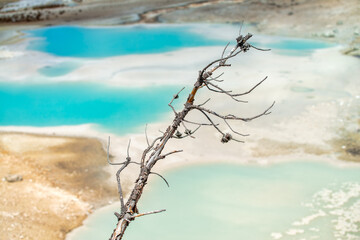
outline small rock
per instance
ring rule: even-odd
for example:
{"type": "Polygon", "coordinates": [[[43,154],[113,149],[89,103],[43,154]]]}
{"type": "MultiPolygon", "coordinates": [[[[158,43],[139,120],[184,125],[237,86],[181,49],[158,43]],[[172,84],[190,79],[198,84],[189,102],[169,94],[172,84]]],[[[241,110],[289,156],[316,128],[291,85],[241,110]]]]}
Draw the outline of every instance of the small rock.
{"type": "Polygon", "coordinates": [[[24,178],[20,175],[14,174],[10,174],[6,176],[5,175],[5,180],[8,182],[16,182],[24,180],[22,179],[24,178]]]}

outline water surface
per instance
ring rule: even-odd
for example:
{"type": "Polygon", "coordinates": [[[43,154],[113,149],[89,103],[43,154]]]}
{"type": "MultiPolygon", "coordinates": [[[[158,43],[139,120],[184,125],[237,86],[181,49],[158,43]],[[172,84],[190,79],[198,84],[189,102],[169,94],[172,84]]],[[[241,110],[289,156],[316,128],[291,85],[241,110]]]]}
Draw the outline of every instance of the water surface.
{"type": "Polygon", "coordinates": [[[62,26],[42,28],[27,31],[34,38],[30,43],[28,49],[46,52],[57,56],[76,57],[106,57],[133,54],[143,54],[158,53],[176,50],[180,48],[205,46],[224,45],[226,41],[211,39],[195,33],[188,28],[183,26],[150,27],[138,25],[130,27],[119,27],[95,28],[71,26],[62,26]]]}
{"type": "Polygon", "coordinates": [[[173,94],[178,91],[178,87],[159,87],[133,88],[109,86],[100,84],[86,83],[21,84],[7,83],[0,83],[0,125],[5,126],[48,126],[71,125],[93,123],[106,130],[111,130],[113,133],[122,134],[134,131],[135,127],[160,119],[164,114],[171,111],[167,104],[171,99],[173,94]]]}
{"type": "MultiPolygon", "coordinates": [[[[52,54],[57,56],[70,57],[94,58],[115,56],[133,54],[147,54],[167,52],[189,47],[218,46],[224,46],[230,41],[235,41],[235,35],[232,39],[215,38],[211,36],[219,34],[220,29],[214,27],[213,29],[207,25],[203,25],[209,30],[206,34],[202,29],[202,25],[166,25],[156,26],[134,25],[132,26],[106,27],[95,27],[61,26],[41,28],[26,31],[32,39],[29,44],[28,49],[40,51],[52,54]]],[[[256,35],[248,41],[255,46],[265,48],[269,48],[276,51],[277,53],[296,56],[309,54],[316,49],[328,48],[335,45],[324,42],[312,40],[281,37],[263,36],[258,38],[256,35]]],[[[239,30],[234,26],[234,34],[239,30]]]]}
{"type": "MultiPolygon", "coordinates": [[[[268,239],[325,239],[329,240],[342,239],[360,239],[359,229],[360,215],[355,215],[360,212],[360,179],[359,168],[349,169],[342,169],[322,163],[310,162],[294,162],[278,164],[266,167],[229,165],[219,165],[193,166],[163,174],[169,182],[171,187],[167,188],[165,183],[153,176],[138,207],[141,213],[164,208],[168,209],[165,213],[139,218],[131,224],[126,233],[126,239],[138,240],[147,238],[160,240],[239,239],[261,240],[268,239]],[[355,238],[347,237],[351,235],[355,238]]],[[[119,203],[98,211],[86,221],[85,226],[70,234],[68,240],[88,240],[107,239],[111,233],[116,223],[116,219],[112,212],[119,210],[119,203]]]]}
{"type": "Polygon", "coordinates": [[[335,46],[335,44],[322,41],[313,40],[309,39],[293,38],[281,37],[277,37],[273,36],[273,37],[268,36],[264,38],[260,37],[258,41],[256,36],[254,35],[255,41],[249,41],[255,46],[265,49],[270,49],[278,54],[292,56],[308,56],[312,54],[315,50],[333,47],[335,46]]]}

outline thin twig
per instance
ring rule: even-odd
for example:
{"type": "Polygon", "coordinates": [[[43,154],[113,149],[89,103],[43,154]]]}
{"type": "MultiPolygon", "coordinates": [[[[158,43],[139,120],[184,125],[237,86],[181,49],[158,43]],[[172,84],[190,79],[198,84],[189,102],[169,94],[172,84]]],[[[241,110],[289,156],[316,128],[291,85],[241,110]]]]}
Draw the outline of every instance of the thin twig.
{"type": "Polygon", "coordinates": [[[226,50],[230,43],[231,42],[228,42],[223,51],[221,55],[221,58],[224,58],[224,55],[226,50]]]}
{"type": "Polygon", "coordinates": [[[244,103],[248,103],[247,101],[236,99],[238,98],[234,98],[238,95],[236,94],[231,94],[232,91],[228,91],[224,90],[218,86],[212,83],[206,82],[203,83],[208,87],[209,90],[216,92],[225,94],[232,98],[234,100],[238,102],[244,103]],[[211,89],[207,86],[208,84],[218,89],[218,91],[211,89]]]}
{"type": "Polygon", "coordinates": [[[172,99],[168,105],[169,106],[171,107],[175,115],[177,115],[177,113],[173,106],[172,105],[173,101],[179,97],[180,92],[184,90],[185,88],[184,86],[180,91],[175,94],[172,99]]]}
{"type": "MultiPolygon", "coordinates": [[[[192,124],[202,126],[212,126],[212,124],[206,123],[199,123],[191,121],[185,119],[182,121],[192,124]]],[[[216,125],[218,125],[217,123],[216,125]]]]}
{"type": "Polygon", "coordinates": [[[201,106],[202,106],[209,102],[211,99],[212,98],[208,98],[206,101],[201,104],[198,105],[201,106]]]}
{"type": "Polygon", "coordinates": [[[238,94],[234,94],[233,96],[241,96],[246,95],[250,93],[256,88],[264,82],[267,78],[267,76],[263,79],[249,90],[246,92],[238,94]]]}
{"type": "Polygon", "coordinates": [[[179,152],[183,152],[183,150],[177,150],[173,151],[163,155],[161,155],[156,159],[158,160],[163,159],[172,154],[179,153],[179,152]]]}
{"type": "Polygon", "coordinates": [[[250,48],[251,47],[257,50],[264,51],[271,51],[271,49],[264,49],[256,47],[250,44],[250,48]]]}
{"type": "Polygon", "coordinates": [[[271,113],[269,110],[274,106],[275,102],[275,100],[265,111],[259,114],[252,117],[245,118],[239,117],[236,116],[231,114],[225,115],[221,115],[213,111],[212,110],[197,106],[191,106],[191,108],[196,109],[202,112],[206,112],[222,119],[237,120],[245,121],[246,122],[253,120],[260,117],[264,115],[267,115],[271,113]]]}
{"type": "Polygon", "coordinates": [[[107,162],[111,165],[121,165],[124,163],[115,163],[111,162],[109,156],[110,142],[110,136],[108,136],[107,152],[107,162]]]}
{"type": "Polygon", "coordinates": [[[217,127],[217,126],[212,120],[203,110],[199,109],[196,110],[198,110],[205,115],[205,116],[211,124],[217,131],[223,135],[225,134],[217,127]]]}
{"type": "Polygon", "coordinates": [[[249,136],[249,134],[242,134],[234,130],[231,126],[227,121],[225,118],[224,121],[228,127],[229,127],[232,132],[241,136],[245,136],[243,137],[249,136]]]}
{"type": "Polygon", "coordinates": [[[154,174],[158,176],[164,180],[168,187],[170,187],[168,181],[161,175],[155,172],[150,172],[150,174],[154,174]]]}
{"type": "Polygon", "coordinates": [[[158,210],[144,213],[135,215],[135,216],[132,217],[134,218],[139,217],[147,215],[160,213],[166,211],[166,209],[160,209],[162,210],[158,210]]]}
{"type": "Polygon", "coordinates": [[[147,132],[147,128],[148,124],[146,124],[145,127],[145,132],[146,140],[148,147],[150,146],[148,137],[147,132]]]}

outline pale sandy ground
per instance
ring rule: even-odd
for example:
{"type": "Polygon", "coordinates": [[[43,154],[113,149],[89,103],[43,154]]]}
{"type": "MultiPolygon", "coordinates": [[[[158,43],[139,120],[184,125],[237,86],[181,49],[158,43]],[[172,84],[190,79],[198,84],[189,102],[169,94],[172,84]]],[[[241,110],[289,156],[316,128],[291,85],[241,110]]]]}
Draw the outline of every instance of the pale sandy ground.
{"type": "Polygon", "coordinates": [[[2,179],[0,185],[1,196],[0,201],[0,211],[1,239],[64,239],[67,232],[81,224],[87,214],[115,196],[116,192],[113,186],[103,183],[110,177],[102,170],[106,165],[103,147],[98,140],[85,138],[47,136],[43,135],[0,132],[0,175],[2,179]],[[23,177],[23,181],[12,183],[6,182],[4,178],[9,174],[19,174],[23,177]]]}
{"type": "MultiPolygon", "coordinates": [[[[312,56],[295,57],[251,51],[234,62],[234,67],[225,74],[226,86],[242,92],[267,74],[269,78],[249,99],[250,103],[246,105],[238,104],[223,96],[213,96],[209,106],[225,113],[232,112],[248,116],[259,112],[273,101],[277,102],[272,114],[250,123],[235,123],[234,128],[251,135],[245,139],[245,144],[234,143],[220,144],[220,135],[211,129],[200,129],[195,139],[174,140],[167,147],[168,151],[181,149],[185,151],[158,164],[159,171],[189,164],[202,164],[219,161],[243,164],[269,164],[281,161],[297,160],[326,161],[340,166],[349,167],[353,164],[338,159],[359,161],[359,111],[360,91],[358,81],[360,74],[359,59],[342,55],[344,46],[316,51],[312,56]],[[309,92],[295,92],[290,89],[316,89],[309,92]]],[[[128,140],[132,138],[131,153],[132,159],[138,159],[146,144],[144,135],[119,136],[95,131],[90,125],[44,128],[22,127],[0,127],[0,177],[10,174],[21,174],[25,180],[16,183],[0,182],[0,226],[0,239],[64,239],[66,233],[80,224],[92,209],[116,200],[116,190],[113,176],[117,168],[107,166],[105,150],[107,137],[111,136],[111,153],[116,161],[123,159],[128,140]]],[[[358,38],[357,29],[359,7],[357,1],[295,1],[300,4],[275,3],[247,2],[250,11],[246,18],[256,23],[253,29],[267,33],[295,36],[322,38],[338,42],[345,42],[346,47],[358,38]],[[335,37],[321,36],[336,29],[335,37]]],[[[144,56],[113,57],[95,61],[86,60],[81,67],[64,78],[60,77],[54,81],[76,81],[104,79],[111,84],[121,84],[130,78],[136,80],[136,86],[160,84],[191,85],[196,77],[197,70],[210,60],[218,56],[222,49],[212,48],[187,49],[169,53],[144,56]]],[[[68,59],[52,58],[44,54],[24,51],[24,42],[15,46],[9,45],[0,49],[0,57],[4,60],[0,67],[0,78],[6,78],[12,81],[21,81],[35,74],[38,67],[68,59]],[[33,67],[27,66],[29,61],[33,62],[33,67]]],[[[209,17],[209,12],[217,11],[212,21],[241,21],[244,17],[234,7],[235,1],[225,1],[214,4],[202,5],[162,12],[151,12],[142,17],[142,21],[190,22],[209,17]]],[[[113,2],[112,9],[107,4],[101,14],[97,10],[103,6],[97,1],[83,1],[91,6],[83,8],[83,15],[79,12],[78,23],[84,23],[87,18],[99,20],[102,13],[103,24],[117,23],[127,17],[136,19],[135,15],[155,7],[164,7],[164,1],[159,1],[154,5],[139,5],[139,1],[129,1],[127,14],[118,11],[119,17],[113,15],[119,4],[113,2]]],[[[150,123],[148,129],[149,137],[153,138],[171,122],[172,116],[164,116],[163,123],[150,123]]],[[[125,174],[124,186],[128,191],[137,169],[131,168],[125,174]]],[[[2,43],[16,41],[18,35],[11,33],[0,39],[2,43]]],[[[232,28],[222,32],[224,38],[231,37],[232,28]]],[[[61,23],[58,18],[41,23],[61,23]]],[[[200,92],[199,102],[206,99],[207,95],[200,92]]],[[[190,115],[193,120],[204,120],[196,115],[190,115]]],[[[15,25],[5,25],[3,29],[15,28],[15,25]]],[[[204,28],[204,34],[212,30],[204,28]]]]}

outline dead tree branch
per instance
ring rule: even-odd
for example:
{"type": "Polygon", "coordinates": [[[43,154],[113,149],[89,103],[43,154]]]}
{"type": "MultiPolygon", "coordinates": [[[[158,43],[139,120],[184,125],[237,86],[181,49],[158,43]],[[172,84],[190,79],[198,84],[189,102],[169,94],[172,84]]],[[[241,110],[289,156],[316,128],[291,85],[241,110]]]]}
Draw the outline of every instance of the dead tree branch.
{"type": "Polygon", "coordinates": [[[145,131],[147,147],[143,152],[140,163],[132,162],[129,155],[130,141],[127,150],[127,156],[125,161],[121,163],[112,163],[109,159],[109,154],[110,138],[108,146],[108,162],[112,165],[122,165],[116,174],[118,185],[121,208],[120,214],[116,213],[118,219],[118,223],[111,236],[110,240],[121,240],[129,224],[137,217],[162,212],[166,210],[161,210],[144,213],[139,214],[137,206],[149,177],[152,173],[162,178],[169,187],[167,180],[161,175],[152,171],[152,169],[157,162],[173,154],[181,152],[183,150],[178,150],[163,154],[163,150],[170,139],[177,138],[193,137],[193,135],[201,126],[213,126],[221,135],[221,142],[226,143],[230,141],[243,142],[242,140],[235,139],[231,134],[222,130],[220,124],[214,122],[211,116],[224,121],[226,125],[231,132],[241,137],[249,136],[246,134],[242,134],[234,129],[229,122],[230,120],[247,122],[269,114],[275,102],[273,103],[260,114],[250,117],[242,117],[231,114],[221,114],[204,107],[210,99],[200,104],[196,105],[194,103],[197,92],[204,87],[210,91],[226,95],[237,102],[244,103],[248,102],[237,98],[249,94],[265,81],[267,76],[250,89],[242,93],[233,93],[232,90],[225,90],[220,86],[213,83],[213,81],[220,83],[224,80],[218,79],[224,74],[222,73],[215,77],[211,76],[219,69],[232,66],[227,62],[241,53],[245,53],[251,48],[262,50],[267,50],[257,48],[247,42],[252,36],[250,33],[244,36],[239,34],[236,39],[236,43],[232,49],[226,54],[229,44],[224,48],[220,58],[211,62],[200,71],[194,86],[187,99],[182,110],[177,112],[172,104],[177,99],[184,88],[174,95],[168,105],[175,114],[173,121],[161,135],[150,142],[147,133],[147,125],[145,131]],[[120,180],[120,174],[130,163],[135,163],[140,165],[140,172],[133,188],[125,205],[120,180]],[[184,119],[191,110],[196,110],[205,116],[207,123],[198,123],[184,119]],[[196,130],[191,130],[184,124],[187,123],[197,125],[196,130]],[[183,134],[179,129],[181,125],[185,129],[183,134]]]}

